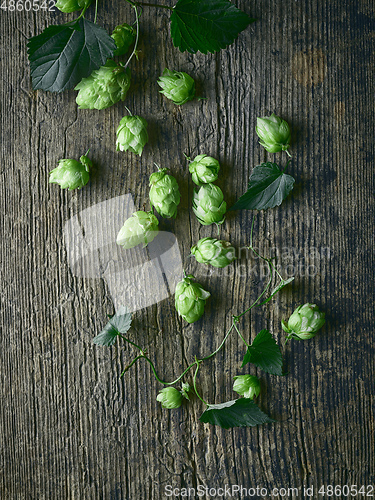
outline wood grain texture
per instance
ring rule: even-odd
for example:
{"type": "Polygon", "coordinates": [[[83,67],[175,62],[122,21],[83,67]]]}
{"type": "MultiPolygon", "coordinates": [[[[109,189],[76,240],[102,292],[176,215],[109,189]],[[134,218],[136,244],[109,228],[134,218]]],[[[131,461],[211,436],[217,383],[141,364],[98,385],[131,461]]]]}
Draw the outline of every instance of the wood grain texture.
{"type": "MultiPolygon", "coordinates": [[[[145,8],[141,20],[140,59],[132,64],[133,84],[126,102],[100,112],[77,109],[74,91],[56,94],[32,91],[26,52],[26,40],[49,25],[73,18],[61,13],[1,12],[0,82],[1,100],[0,199],[1,333],[0,364],[0,499],[96,499],[127,500],[164,498],[164,486],[183,487],[237,485],[268,488],[375,483],[374,396],[374,175],[375,147],[374,128],[375,10],[373,1],[303,0],[240,2],[239,7],[258,19],[229,49],[207,56],[182,54],[173,48],[168,32],[168,13],[145,8]],[[200,226],[191,211],[192,183],[183,154],[206,153],[218,158],[223,168],[218,181],[230,205],[244,192],[252,167],[274,157],[258,145],[254,129],[256,117],[275,112],[291,123],[293,134],[292,161],[287,170],[296,178],[296,189],[281,207],[258,215],[255,228],[256,244],[264,254],[280,249],[278,261],[285,274],[295,271],[297,279],[266,307],[256,309],[242,320],[241,329],[250,340],[263,328],[269,328],[280,343],[285,338],[279,324],[302,302],[317,302],[327,313],[327,325],[313,341],[288,343],[284,350],[288,376],[279,378],[251,369],[261,377],[263,391],[258,404],[279,422],[257,428],[224,430],[197,421],[203,409],[198,400],[171,413],[161,409],[155,398],[160,387],[147,364],[138,363],[121,381],[118,376],[134,354],[130,348],[100,348],[90,343],[114,309],[105,280],[74,276],[68,264],[63,232],[66,221],[86,208],[126,193],[133,193],[136,207],[141,209],[148,197],[148,177],[154,169],[153,162],[170,167],[181,187],[182,201],[177,220],[161,222],[161,228],[175,232],[184,259],[197,239],[217,233],[213,228],[200,226]],[[95,166],[89,184],[80,192],[64,192],[48,183],[48,173],[60,158],[78,158],[89,148],[95,166]],[[150,142],[141,158],[115,151],[115,132],[126,106],[149,121],[150,142]],[[165,67],[187,71],[197,80],[199,93],[209,99],[176,107],[159,94],[155,81],[165,67]]],[[[165,380],[177,376],[189,362],[216,349],[231,318],[254,300],[261,287],[258,261],[242,258],[231,277],[223,270],[208,277],[205,268],[190,262],[189,269],[212,294],[203,320],[189,326],[175,315],[173,297],[135,314],[136,341],[146,348],[165,380]]],[[[200,369],[198,387],[208,401],[221,402],[233,398],[232,379],[240,370],[244,347],[234,334],[220,353],[200,369]]],[[[252,213],[229,213],[221,234],[239,247],[248,244],[252,213]]],[[[130,6],[105,0],[100,4],[98,22],[109,30],[121,22],[133,20],[130,6]]],[[[285,164],[286,155],[276,154],[275,161],[285,164]]]]}

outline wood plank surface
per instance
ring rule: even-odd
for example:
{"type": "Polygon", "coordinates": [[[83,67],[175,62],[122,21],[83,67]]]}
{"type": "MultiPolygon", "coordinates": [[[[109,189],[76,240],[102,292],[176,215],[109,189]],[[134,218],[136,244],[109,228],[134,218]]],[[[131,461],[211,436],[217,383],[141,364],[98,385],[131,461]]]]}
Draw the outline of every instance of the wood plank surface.
{"type": "MultiPolygon", "coordinates": [[[[304,485],[317,489],[323,485],[367,485],[375,482],[374,397],[374,184],[375,6],[373,1],[297,0],[250,2],[240,0],[236,5],[257,19],[230,48],[212,56],[182,54],[173,47],[168,31],[168,12],[145,8],[141,19],[140,58],[132,63],[132,86],[126,101],[103,111],[77,110],[74,90],[59,94],[32,91],[25,41],[48,26],[74,17],[56,12],[0,12],[1,45],[0,50],[1,134],[0,165],[0,305],[0,499],[69,499],[154,500],[164,498],[167,484],[176,488],[233,485],[267,488],[267,496],[257,494],[251,498],[271,498],[272,488],[299,488],[299,499],[304,485]],[[190,209],[193,185],[183,153],[193,156],[204,152],[219,159],[222,167],[218,183],[230,205],[244,192],[251,169],[267,159],[286,165],[286,154],[268,155],[256,140],[255,118],[275,112],[290,122],[293,131],[292,160],[287,171],[296,178],[296,188],[281,207],[258,214],[255,225],[255,245],[265,254],[279,250],[277,262],[285,275],[295,273],[296,280],[267,305],[244,317],[240,325],[247,339],[253,339],[262,328],[269,328],[280,344],[285,339],[280,324],[300,303],[315,302],[327,313],[327,324],[315,339],[304,342],[291,341],[283,348],[288,376],[276,377],[252,368],[264,387],[258,405],[278,422],[256,428],[224,430],[198,422],[203,407],[197,399],[175,411],[162,410],[155,397],[160,387],[147,364],[138,363],[120,380],[119,374],[135,353],[130,347],[99,348],[91,342],[114,310],[110,291],[105,279],[76,276],[69,266],[63,228],[70,218],[99,203],[131,192],[136,207],[141,209],[148,198],[148,177],[154,170],[153,162],[169,167],[179,182],[183,198],[176,221],[161,221],[161,229],[175,233],[184,261],[199,238],[216,235],[216,227],[201,227],[190,209]],[[48,174],[61,158],[77,158],[89,148],[94,167],[89,184],[80,191],[66,192],[48,183],[48,174]],[[115,151],[116,128],[126,106],[149,121],[150,141],[141,157],[115,151]],[[208,98],[177,107],[158,93],[156,80],[165,67],[186,71],[197,80],[198,94],[208,98]]],[[[190,261],[187,267],[212,294],[203,319],[189,326],[175,313],[173,297],[135,313],[133,339],[146,348],[164,380],[175,378],[196,355],[205,356],[218,346],[234,315],[253,302],[264,283],[258,260],[243,257],[229,277],[224,270],[207,277],[206,268],[190,261]]],[[[240,339],[232,334],[223,350],[199,371],[198,388],[208,401],[222,402],[233,398],[232,377],[247,372],[239,368],[245,351],[240,339]]],[[[220,234],[238,247],[248,244],[252,212],[230,212],[220,234]]],[[[128,3],[103,0],[99,7],[98,23],[109,30],[119,23],[134,21],[128,3]]]]}

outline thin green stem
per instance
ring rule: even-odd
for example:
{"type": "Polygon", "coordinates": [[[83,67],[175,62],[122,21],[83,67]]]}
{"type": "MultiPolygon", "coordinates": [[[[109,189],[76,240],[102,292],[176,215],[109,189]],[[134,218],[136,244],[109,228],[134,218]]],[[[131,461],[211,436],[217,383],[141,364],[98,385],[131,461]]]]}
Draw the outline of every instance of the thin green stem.
{"type": "Polygon", "coordinates": [[[94,25],[95,23],[96,25],[97,20],[98,6],[98,0],[96,0],[95,9],[94,25]]]}
{"type": "MultiPolygon", "coordinates": [[[[134,55],[136,54],[139,38],[139,15],[137,7],[137,4],[132,2],[128,2],[131,3],[135,11],[136,17],[136,38],[134,48],[128,60],[124,66],[125,70],[127,68],[134,55]]],[[[130,0],[126,0],[128,1],[130,0]]]]}
{"type": "Polygon", "coordinates": [[[236,330],[239,336],[247,347],[249,347],[249,345],[244,338],[240,332],[238,328],[235,323],[236,320],[234,318],[233,322],[234,321],[233,323],[234,327],[236,330]]]}
{"type": "Polygon", "coordinates": [[[86,5],[82,11],[78,18],[73,21],[71,22],[73,22],[77,21],[83,17],[88,7],[88,5],[86,5]]]}
{"type": "Polygon", "coordinates": [[[270,278],[264,290],[263,291],[256,300],[250,307],[240,314],[239,315],[234,317],[237,320],[243,316],[248,312],[254,307],[255,307],[260,300],[267,291],[269,288],[271,284],[273,276],[272,269],[269,262],[267,261],[269,268],[270,274],[270,278]]]}
{"type": "Polygon", "coordinates": [[[225,336],[222,342],[219,346],[214,352],[207,356],[200,359],[199,361],[203,361],[209,359],[219,352],[224,345],[226,341],[234,327],[234,324],[232,324],[225,336]]]}
{"type": "Polygon", "coordinates": [[[118,334],[121,338],[130,344],[135,347],[140,351],[143,356],[144,352],[141,347],[136,344],[127,338],[122,335],[123,334],[118,334]]]}
{"type": "Polygon", "coordinates": [[[208,406],[207,402],[201,397],[197,390],[196,385],[196,379],[199,369],[200,364],[200,360],[197,360],[197,358],[195,363],[197,367],[196,368],[193,378],[193,384],[194,390],[199,399],[207,406],[208,406]]]}
{"type": "Polygon", "coordinates": [[[121,379],[124,375],[136,362],[139,359],[143,357],[143,355],[140,355],[136,357],[123,371],[120,376],[121,379]]]}

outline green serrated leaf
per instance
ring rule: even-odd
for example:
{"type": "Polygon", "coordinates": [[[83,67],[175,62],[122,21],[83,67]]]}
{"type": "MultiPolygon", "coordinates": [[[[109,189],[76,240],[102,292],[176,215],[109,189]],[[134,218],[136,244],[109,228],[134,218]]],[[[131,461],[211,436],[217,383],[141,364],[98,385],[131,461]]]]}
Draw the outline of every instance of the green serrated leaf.
{"type": "Polygon", "coordinates": [[[111,318],[109,322],[119,333],[123,334],[127,333],[127,332],[130,328],[132,320],[132,315],[127,311],[126,307],[122,306],[120,306],[116,314],[111,318]]]}
{"type": "Polygon", "coordinates": [[[116,337],[120,334],[125,334],[130,328],[132,319],[131,315],[124,306],[121,306],[115,315],[111,317],[109,321],[101,332],[93,339],[93,343],[104,346],[110,346],[114,344],[116,340],[116,337]]]}
{"type": "Polygon", "coordinates": [[[248,190],[229,210],[245,209],[252,210],[265,210],[269,208],[273,208],[280,205],[292,190],[294,185],[295,179],[291,176],[282,172],[277,164],[268,162],[255,167],[251,173],[248,190]]]}
{"type": "Polygon", "coordinates": [[[249,16],[237,8],[227,0],[179,0],[175,6],[171,15],[171,34],[174,46],[179,48],[181,52],[187,51],[191,53],[195,53],[199,51],[205,54],[214,52],[224,48],[233,43],[241,31],[243,31],[253,20],[249,16]]]}
{"type": "Polygon", "coordinates": [[[59,92],[73,87],[84,78],[89,76],[93,71],[106,63],[107,58],[112,57],[116,47],[115,42],[104,29],[86,19],[82,18],[75,22],[62,25],[50,26],[44,30],[41,34],[31,38],[28,42],[28,55],[30,63],[32,82],[33,88],[54,92],[59,92]]]}
{"type": "Polygon", "coordinates": [[[276,342],[268,330],[262,329],[248,348],[243,361],[242,366],[243,367],[248,363],[252,363],[266,372],[276,375],[283,375],[282,368],[283,361],[280,349],[276,342]]]}
{"type": "Polygon", "coordinates": [[[267,303],[282,289],[290,283],[296,278],[292,277],[286,280],[282,280],[272,291],[270,295],[266,300],[259,304],[259,305],[263,305],[267,303]]]}
{"type": "Polygon", "coordinates": [[[100,333],[93,339],[93,343],[98,345],[105,346],[111,346],[114,344],[119,333],[113,326],[110,322],[108,322],[100,333]]]}
{"type": "Polygon", "coordinates": [[[274,422],[274,420],[267,416],[252,400],[245,398],[241,398],[239,399],[216,405],[209,405],[209,406],[200,417],[200,421],[214,425],[218,425],[225,429],[236,427],[249,427],[261,424],[274,422]]]}

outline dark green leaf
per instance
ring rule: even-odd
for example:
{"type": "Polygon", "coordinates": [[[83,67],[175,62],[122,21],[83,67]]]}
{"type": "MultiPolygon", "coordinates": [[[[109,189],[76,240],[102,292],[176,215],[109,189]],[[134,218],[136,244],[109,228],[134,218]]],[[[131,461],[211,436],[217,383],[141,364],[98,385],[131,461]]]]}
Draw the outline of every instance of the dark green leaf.
{"type": "Polygon", "coordinates": [[[247,398],[241,398],[236,400],[230,401],[222,404],[212,405],[209,406],[200,417],[200,421],[214,425],[218,425],[224,429],[228,429],[234,427],[249,427],[261,424],[274,422],[274,420],[269,417],[251,400],[247,398]]]}
{"type": "Polygon", "coordinates": [[[288,195],[293,188],[295,179],[291,176],[282,172],[277,164],[268,162],[255,167],[251,174],[248,190],[229,210],[243,209],[254,210],[263,210],[279,206],[288,195]]]}
{"type": "Polygon", "coordinates": [[[174,46],[179,48],[181,52],[187,51],[191,53],[202,52],[203,54],[212,53],[226,47],[234,42],[240,32],[244,30],[253,20],[246,14],[238,9],[227,0],[179,0],[173,10],[171,17],[171,35],[173,40],[174,46]]]}
{"type": "Polygon", "coordinates": [[[257,335],[252,344],[248,348],[243,361],[242,366],[243,367],[248,363],[252,363],[263,370],[274,375],[283,375],[282,368],[283,361],[280,349],[276,342],[269,331],[264,329],[257,335]]]}
{"type": "Polygon", "coordinates": [[[268,303],[273,297],[275,295],[282,289],[287,285],[294,280],[294,277],[292,277],[286,280],[282,280],[272,291],[269,297],[264,301],[259,305],[262,305],[268,303]]]}
{"type": "Polygon", "coordinates": [[[93,343],[98,345],[105,346],[111,346],[115,343],[116,339],[116,338],[119,334],[119,332],[112,326],[110,322],[108,322],[102,331],[93,339],[93,343]]]}
{"type": "Polygon", "coordinates": [[[101,333],[96,336],[93,340],[93,343],[104,346],[110,346],[114,344],[117,336],[120,334],[125,334],[129,329],[131,325],[131,314],[127,312],[125,307],[121,306],[118,311],[109,321],[104,328],[101,333]]]}
{"type": "Polygon", "coordinates": [[[33,89],[41,89],[54,92],[59,92],[73,87],[85,77],[89,76],[93,71],[106,63],[107,58],[112,57],[117,45],[104,29],[81,17],[77,22],[47,27],[40,35],[31,38],[28,42],[28,53],[31,71],[33,89]]]}

